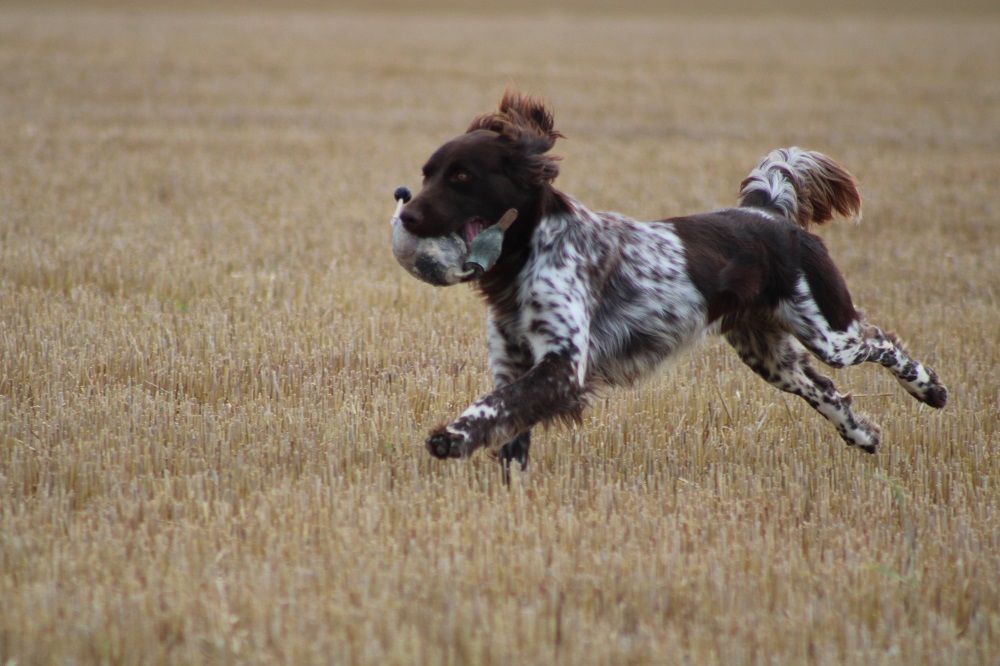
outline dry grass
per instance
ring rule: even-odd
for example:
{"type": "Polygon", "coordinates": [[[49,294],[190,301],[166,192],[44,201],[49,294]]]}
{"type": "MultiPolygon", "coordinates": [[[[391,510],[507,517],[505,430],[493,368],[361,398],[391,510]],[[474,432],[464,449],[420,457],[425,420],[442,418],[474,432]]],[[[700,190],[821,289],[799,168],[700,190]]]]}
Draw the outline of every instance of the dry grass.
{"type": "Polygon", "coordinates": [[[998,414],[1000,247],[1000,25],[995,16],[790,18],[571,15],[407,16],[313,11],[236,13],[5,9],[0,21],[0,663],[279,662],[292,663],[997,663],[1000,658],[1000,473],[998,414]],[[562,187],[593,205],[650,217],[727,205],[753,161],[770,148],[795,143],[830,152],[857,173],[866,196],[866,222],[823,231],[860,304],[876,322],[900,332],[952,388],[953,401],[943,413],[920,407],[876,367],[842,370],[835,377],[883,427],[885,447],[875,458],[845,448],[830,426],[801,402],[775,393],[714,342],[639,389],[614,393],[589,412],[582,427],[539,433],[532,470],[506,490],[486,456],[444,465],[427,458],[422,434],[487,388],[481,305],[466,289],[434,290],[407,277],[387,252],[392,187],[417,181],[417,169],[429,151],[491,105],[510,80],[549,98],[565,133],[562,187]]]}

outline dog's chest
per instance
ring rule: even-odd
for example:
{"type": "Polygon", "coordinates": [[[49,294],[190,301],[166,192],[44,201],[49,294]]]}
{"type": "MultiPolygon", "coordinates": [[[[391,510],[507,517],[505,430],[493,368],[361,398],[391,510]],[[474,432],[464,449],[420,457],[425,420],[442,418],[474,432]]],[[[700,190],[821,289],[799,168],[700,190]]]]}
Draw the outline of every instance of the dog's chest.
{"type": "Polygon", "coordinates": [[[615,384],[631,382],[695,336],[704,325],[704,303],[685,271],[683,246],[670,224],[638,223],[615,213],[595,213],[579,207],[569,216],[546,219],[538,226],[532,245],[533,252],[513,287],[517,310],[505,313],[498,322],[508,349],[519,350],[537,363],[548,350],[574,349],[585,355],[589,372],[615,384]]]}
{"type": "Polygon", "coordinates": [[[699,337],[704,327],[704,301],[685,271],[683,245],[670,224],[638,223],[613,213],[576,212],[570,217],[543,221],[535,235],[532,255],[517,279],[516,292],[517,311],[505,313],[497,319],[504,346],[510,353],[518,353],[536,364],[546,352],[563,348],[578,350],[583,356],[587,374],[609,384],[629,384],[649,372],[663,359],[699,337]]]}

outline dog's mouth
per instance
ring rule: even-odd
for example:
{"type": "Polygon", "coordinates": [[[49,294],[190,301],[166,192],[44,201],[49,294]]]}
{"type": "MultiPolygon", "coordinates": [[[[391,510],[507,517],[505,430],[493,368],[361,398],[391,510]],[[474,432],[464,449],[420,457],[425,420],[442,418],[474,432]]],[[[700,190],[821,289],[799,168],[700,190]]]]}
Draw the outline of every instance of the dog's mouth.
{"type": "Polygon", "coordinates": [[[479,216],[470,217],[456,230],[440,236],[421,237],[409,232],[403,225],[400,214],[404,203],[401,197],[397,195],[397,207],[392,219],[392,247],[394,256],[400,264],[415,277],[431,284],[442,286],[475,280],[491,269],[497,262],[503,250],[504,233],[517,218],[517,210],[511,208],[495,223],[479,216]]]}
{"type": "Polygon", "coordinates": [[[467,250],[471,250],[472,244],[476,237],[485,229],[490,226],[490,222],[480,217],[476,216],[469,219],[462,225],[460,234],[465,242],[467,250]]]}

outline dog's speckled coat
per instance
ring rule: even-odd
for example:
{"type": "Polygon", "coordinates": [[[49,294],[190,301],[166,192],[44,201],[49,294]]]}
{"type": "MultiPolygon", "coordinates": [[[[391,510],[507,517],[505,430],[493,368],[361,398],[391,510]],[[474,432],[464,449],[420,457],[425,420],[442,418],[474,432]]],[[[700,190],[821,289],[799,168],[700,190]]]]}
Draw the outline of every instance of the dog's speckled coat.
{"type": "Polygon", "coordinates": [[[434,431],[427,440],[428,451],[439,458],[467,456],[479,447],[499,447],[505,471],[513,459],[527,466],[531,427],[540,422],[577,417],[591,394],[601,387],[629,384],[649,374],[663,360],[711,333],[721,333],[752,370],[777,388],[800,396],[834,424],[847,443],[873,453],[879,444],[879,428],[852,410],[851,400],[809,364],[810,353],[835,368],[871,361],[885,365],[914,397],[934,407],[944,407],[948,393],[933,371],[909,356],[895,337],[866,322],[853,306],[845,283],[819,238],[806,230],[810,224],[827,222],[835,214],[858,215],[861,203],[855,182],[848,172],[823,154],[791,148],[769,153],[742,183],[738,208],[652,222],[637,222],[619,214],[593,211],[551,186],[559,170],[548,151],[558,137],[549,111],[538,101],[515,93],[506,93],[497,112],[476,119],[467,133],[443,145],[424,166],[424,189],[403,209],[402,223],[417,236],[432,237],[458,232],[513,205],[521,214],[508,232],[499,264],[476,283],[488,303],[488,350],[496,390],[471,404],[458,418],[434,431]]]}

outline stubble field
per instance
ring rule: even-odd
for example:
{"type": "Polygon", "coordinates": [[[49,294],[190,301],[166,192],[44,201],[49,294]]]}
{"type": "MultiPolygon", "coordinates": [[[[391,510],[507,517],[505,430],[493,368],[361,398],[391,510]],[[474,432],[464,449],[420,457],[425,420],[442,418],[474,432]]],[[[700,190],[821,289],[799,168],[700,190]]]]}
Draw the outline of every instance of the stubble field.
{"type": "Polygon", "coordinates": [[[645,12],[631,16],[571,12],[479,14],[184,9],[138,10],[0,9],[0,663],[894,663],[996,663],[1000,658],[1000,345],[1000,207],[1000,23],[995,14],[752,17],[645,12]],[[580,426],[537,432],[531,469],[506,488],[488,456],[440,464],[421,446],[425,432],[489,388],[481,303],[467,288],[433,289],[406,276],[387,250],[391,192],[397,184],[418,185],[418,169],[430,151],[492,105],[509,81],[546,98],[555,107],[563,166],[557,185],[591,205],[651,218],[730,205],[744,173],[771,148],[796,144],[829,152],[856,173],[866,202],[863,224],[835,223],[822,231],[862,310],[941,374],[953,398],[942,413],[917,404],[883,370],[868,365],[832,375],[883,428],[883,449],[875,458],[846,448],[823,418],[755,378],[724,345],[711,340],[644,385],[599,399],[580,426]]]}

